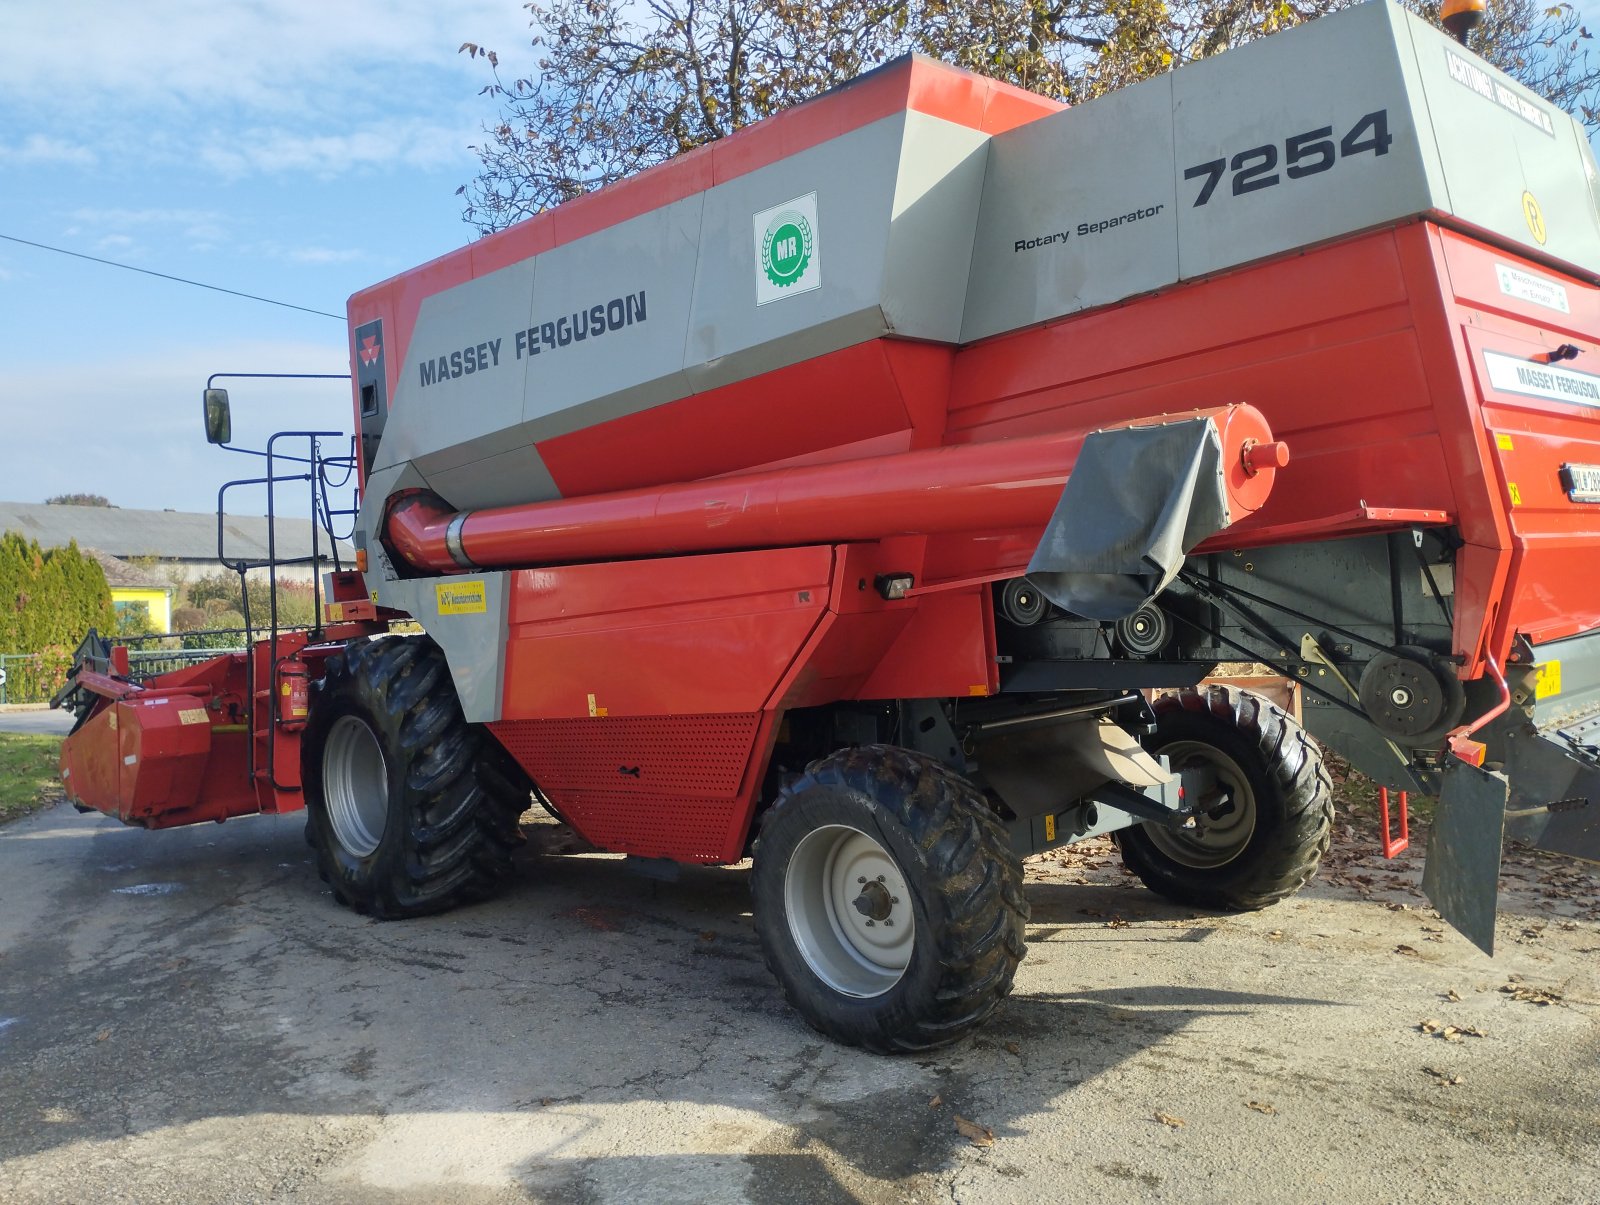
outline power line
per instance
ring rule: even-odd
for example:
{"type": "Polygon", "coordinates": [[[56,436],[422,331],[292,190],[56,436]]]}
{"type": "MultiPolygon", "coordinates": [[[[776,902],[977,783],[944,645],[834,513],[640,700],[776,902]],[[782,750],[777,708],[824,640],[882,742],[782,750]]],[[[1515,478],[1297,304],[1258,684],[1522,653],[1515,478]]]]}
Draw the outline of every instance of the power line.
{"type": "Polygon", "coordinates": [[[344,322],[345,316],[268,298],[110,260],[1,233],[1,239],[105,265],[234,296],[330,318],[344,322]]]}

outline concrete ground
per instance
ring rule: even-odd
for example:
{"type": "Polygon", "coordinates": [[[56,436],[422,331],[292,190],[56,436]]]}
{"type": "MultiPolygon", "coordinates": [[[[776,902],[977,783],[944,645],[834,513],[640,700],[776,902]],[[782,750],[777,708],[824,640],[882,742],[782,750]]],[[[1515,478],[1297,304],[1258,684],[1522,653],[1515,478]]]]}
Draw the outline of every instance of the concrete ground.
{"type": "Polygon", "coordinates": [[[70,731],[74,717],[68,712],[39,707],[6,705],[0,707],[0,732],[64,735],[70,731]]]}
{"type": "Polygon", "coordinates": [[[317,878],[294,816],[147,834],[57,806],[0,830],[0,1195],[6,1202],[1059,1201],[1342,1202],[1476,1200],[1595,1201],[1600,1185],[1600,880],[1559,862],[1513,862],[1495,960],[1444,929],[1413,889],[1421,858],[1387,864],[1346,844],[1315,886],[1279,907],[1244,917],[1209,916],[1166,905],[1125,877],[1105,844],[1033,863],[1031,949],[1009,1003],[978,1038],[927,1058],[884,1059],[828,1044],[791,1014],[759,959],[743,868],[688,871],[676,884],[633,877],[616,857],[530,855],[503,899],[422,922],[374,924],[336,906],[317,878]]]}

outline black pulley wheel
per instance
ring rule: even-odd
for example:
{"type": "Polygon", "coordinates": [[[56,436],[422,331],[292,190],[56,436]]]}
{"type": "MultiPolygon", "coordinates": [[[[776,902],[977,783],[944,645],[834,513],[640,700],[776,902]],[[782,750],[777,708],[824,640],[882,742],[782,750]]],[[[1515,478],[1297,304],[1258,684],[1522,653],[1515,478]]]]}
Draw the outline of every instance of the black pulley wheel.
{"type": "Polygon", "coordinates": [[[1185,803],[1201,811],[1186,828],[1173,828],[1148,822],[1115,833],[1125,864],[1151,889],[1181,904],[1226,911],[1257,910],[1293,894],[1313,876],[1332,839],[1333,791],[1318,746],[1286,712],[1259,696],[1220,686],[1165,695],[1152,703],[1157,725],[1143,741],[1148,752],[1166,756],[1185,781],[1185,803]]]}

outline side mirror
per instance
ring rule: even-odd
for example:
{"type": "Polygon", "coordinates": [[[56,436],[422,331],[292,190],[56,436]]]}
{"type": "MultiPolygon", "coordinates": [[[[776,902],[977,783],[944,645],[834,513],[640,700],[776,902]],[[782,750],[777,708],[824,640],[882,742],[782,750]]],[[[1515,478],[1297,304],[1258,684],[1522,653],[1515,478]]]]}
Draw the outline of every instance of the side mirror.
{"type": "Polygon", "coordinates": [[[213,444],[228,444],[231,440],[231,415],[227,389],[207,388],[203,395],[206,439],[213,444]]]}

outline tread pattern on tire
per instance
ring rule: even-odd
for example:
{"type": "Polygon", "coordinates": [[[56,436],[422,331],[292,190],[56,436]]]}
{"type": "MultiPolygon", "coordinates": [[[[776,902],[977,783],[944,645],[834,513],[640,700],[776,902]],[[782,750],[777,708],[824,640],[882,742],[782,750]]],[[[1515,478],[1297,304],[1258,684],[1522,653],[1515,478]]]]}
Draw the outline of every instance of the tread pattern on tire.
{"type": "MultiPolygon", "coordinates": [[[[793,984],[782,972],[764,926],[760,926],[764,959],[791,1004],[816,1030],[839,1042],[886,1054],[925,1051],[953,1043],[983,1023],[1011,990],[1016,968],[1026,954],[1025,925],[1030,910],[1022,890],[1023,870],[1007,834],[974,786],[935,759],[896,746],[870,745],[845,749],[812,763],[803,776],[784,787],[764,820],[763,831],[797,798],[813,788],[837,788],[861,794],[889,812],[909,836],[925,865],[916,871],[939,897],[948,922],[935,933],[940,974],[932,999],[902,1027],[872,1033],[844,1024],[827,1005],[829,989],[820,984],[793,984]]],[[[755,846],[757,874],[762,873],[760,837],[755,846]]]]}
{"type": "MultiPolygon", "coordinates": [[[[512,871],[512,853],[524,841],[518,821],[529,800],[520,770],[482,728],[465,722],[442,650],[428,638],[389,637],[352,643],[328,660],[311,709],[315,719],[318,704],[351,702],[375,712],[370,718],[387,727],[404,758],[405,826],[399,850],[385,857],[382,846],[372,874],[353,876],[344,871],[330,826],[308,815],[307,839],[317,855],[319,873],[341,903],[383,920],[432,914],[493,895],[512,871]]],[[[309,742],[304,776],[309,810],[320,805],[321,740],[309,742]]]]}
{"type": "MultiPolygon", "coordinates": [[[[1316,743],[1292,717],[1264,697],[1216,685],[1203,690],[1193,688],[1156,698],[1152,705],[1158,720],[1178,712],[1208,718],[1233,730],[1250,751],[1261,759],[1283,801],[1280,822],[1269,829],[1261,843],[1241,856],[1245,864],[1229,864],[1212,873],[1175,865],[1152,847],[1137,828],[1115,834],[1126,865],[1151,889],[1184,904],[1230,911],[1257,911],[1296,893],[1314,875],[1332,840],[1333,786],[1316,743]]],[[[1150,739],[1152,750],[1164,739],[1159,732],[1150,739]]],[[[1257,825],[1261,825],[1262,801],[1257,799],[1257,825]]]]}

